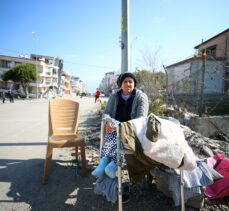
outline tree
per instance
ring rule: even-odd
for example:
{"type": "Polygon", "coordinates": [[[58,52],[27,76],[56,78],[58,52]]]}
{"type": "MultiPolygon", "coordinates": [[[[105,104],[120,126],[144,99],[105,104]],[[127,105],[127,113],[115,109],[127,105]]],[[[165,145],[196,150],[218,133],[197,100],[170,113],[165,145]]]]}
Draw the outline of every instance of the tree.
{"type": "Polygon", "coordinates": [[[147,46],[142,50],[141,51],[141,55],[140,64],[137,65],[141,68],[140,69],[148,70],[153,72],[158,71],[159,67],[159,64],[161,60],[161,48],[160,46],[152,47],[147,46]]]}
{"type": "Polygon", "coordinates": [[[29,85],[31,82],[35,82],[37,79],[36,73],[36,69],[34,65],[28,64],[21,64],[23,65],[18,65],[9,70],[3,74],[3,77],[2,77],[4,81],[12,80],[12,81],[20,83],[27,98],[28,94],[28,89],[29,85]]]}
{"type": "Polygon", "coordinates": [[[136,78],[141,87],[140,87],[147,95],[149,97],[152,99],[154,99],[158,97],[159,90],[161,89],[165,89],[165,73],[160,71],[161,72],[154,72],[146,70],[137,70],[137,72],[135,72],[136,78]]]}
{"type": "Polygon", "coordinates": [[[157,115],[163,115],[165,114],[165,110],[160,106],[164,103],[164,98],[160,90],[166,89],[165,88],[165,73],[160,71],[161,72],[154,72],[146,70],[139,70],[135,72],[135,75],[139,85],[138,84],[138,88],[139,88],[145,92],[149,99],[149,112],[152,112],[156,114],[157,115]]]}

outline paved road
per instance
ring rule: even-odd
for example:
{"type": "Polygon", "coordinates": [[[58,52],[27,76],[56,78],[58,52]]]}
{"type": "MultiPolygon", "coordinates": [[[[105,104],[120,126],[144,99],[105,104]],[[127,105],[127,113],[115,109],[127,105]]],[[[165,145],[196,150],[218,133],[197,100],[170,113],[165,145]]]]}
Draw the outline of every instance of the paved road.
{"type": "MultiPolygon", "coordinates": [[[[14,103],[10,103],[8,102],[4,104],[0,103],[0,145],[5,147],[10,146],[20,146],[33,145],[37,146],[46,144],[47,140],[48,128],[48,100],[31,100],[29,101],[17,101],[14,103]]],[[[80,103],[80,121],[82,124],[91,116],[99,110],[99,104],[93,104],[93,98],[88,98],[76,98],[80,103]]],[[[6,153],[0,149],[0,159],[6,153]]]]}
{"type": "MultiPolygon", "coordinates": [[[[46,195],[53,194],[52,192],[59,191],[58,186],[59,185],[64,187],[69,181],[60,182],[60,175],[52,180],[48,186],[42,186],[41,182],[43,171],[44,160],[46,149],[48,129],[48,100],[31,100],[27,101],[19,100],[11,104],[7,101],[4,105],[0,101],[0,211],[19,210],[57,210],[53,204],[54,203],[59,203],[54,201],[51,202],[46,199],[46,195]]],[[[100,108],[100,104],[94,104],[94,98],[83,97],[85,98],[74,98],[80,102],[80,127],[86,127],[92,123],[93,126],[96,116],[100,108]]],[[[61,149],[54,153],[53,160],[64,160],[61,149]]],[[[63,194],[59,194],[55,199],[60,201],[67,200],[63,194]]],[[[67,181],[69,178],[69,173],[65,172],[66,175],[62,175],[67,181]]],[[[73,172],[71,180],[75,180],[73,172]]],[[[77,171],[74,167],[72,171],[77,171]]]]}
{"type": "MultiPolygon", "coordinates": [[[[21,101],[17,101],[13,104],[8,103],[4,104],[0,104],[0,211],[87,211],[91,210],[100,211],[102,210],[117,211],[117,203],[114,204],[107,202],[105,197],[94,194],[93,190],[95,182],[95,178],[90,173],[94,166],[97,165],[99,146],[99,126],[101,119],[97,114],[100,104],[95,104],[93,98],[77,98],[80,103],[80,112],[81,114],[80,129],[82,133],[87,135],[86,145],[87,169],[87,176],[82,178],[81,173],[80,163],[74,163],[71,149],[55,149],[53,159],[51,173],[49,179],[48,185],[42,185],[42,178],[47,139],[48,127],[48,102],[45,100],[21,101]]],[[[145,210],[150,211],[167,210],[176,211],[181,209],[172,206],[171,199],[166,198],[163,194],[157,191],[155,185],[147,186],[135,184],[131,188],[130,202],[125,204],[123,210],[130,211],[134,211],[145,210]]],[[[204,210],[227,210],[228,206],[225,201],[225,205],[215,206],[214,203],[204,210]]]]}

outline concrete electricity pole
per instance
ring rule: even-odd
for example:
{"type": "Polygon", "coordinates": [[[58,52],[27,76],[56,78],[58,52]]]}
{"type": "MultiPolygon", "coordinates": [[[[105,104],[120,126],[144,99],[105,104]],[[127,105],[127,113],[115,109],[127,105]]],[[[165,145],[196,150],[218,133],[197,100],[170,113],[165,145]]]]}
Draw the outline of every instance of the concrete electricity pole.
{"type": "Polygon", "coordinates": [[[122,9],[121,26],[121,71],[122,73],[131,71],[130,70],[129,67],[130,62],[129,47],[129,0],[122,0],[122,9]]]}
{"type": "MultiPolygon", "coordinates": [[[[128,42],[129,44],[129,38],[128,34],[129,30],[129,0],[122,0],[122,8],[121,27],[121,73],[129,72],[129,64],[130,58],[128,53],[129,51],[129,47],[128,42]]],[[[120,211],[124,210],[122,208],[122,184],[121,179],[119,179],[118,182],[118,210],[120,211]]],[[[122,178],[121,177],[121,160],[120,145],[120,141],[118,138],[117,145],[117,152],[118,172],[118,178],[122,178]]],[[[118,133],[117,136],[118,137],[119,137],[118,133]]]]}

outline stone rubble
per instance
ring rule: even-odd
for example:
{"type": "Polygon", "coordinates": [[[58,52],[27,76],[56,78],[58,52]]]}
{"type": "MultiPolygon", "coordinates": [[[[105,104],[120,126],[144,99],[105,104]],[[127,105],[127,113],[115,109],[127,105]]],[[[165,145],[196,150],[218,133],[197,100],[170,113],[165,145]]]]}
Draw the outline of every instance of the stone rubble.
{"type": "Polygon", "coordinates": [[[223,140],[217,140],[211,139],[207,137],[202,136],[201,134],[191,130],[190,128],[186,126],[182,126],[183,128],[185,137],[188,143],[191,147],[196,155],[200,158],[204,158],[212,156],[217,153],[219,153],[223,154],[227,157],[229,157],[229,144],[227,141],[223,140]]]}
{"type": "MultiPolygon", "coordinates": [[[[184,132],[185,137],[188,143],[191,147],[198,158],[203,159],[207,157],[212,156],[217,153],[221,153],[229,157],[229,142],[222,140],[216,140],[205,137],[204,138],[201,134],[191,130],[189,127],[182,125],[184,132]]],[[[93,125],[86,128],[78,128],[81,134],[86,137],[86,154],[88,162],[88,167],[87,167],[90,172],[98,165],[99,160],[100,138],[100,130],[101,124],[97,123],[96,125],[93,125]]],[[[151,199],[153,204],[157,203],[160,208],[160,203],[167,203],[171,203],[171,199],[169,199],[161,193],[156,190],[155,185],[150,188],[147,186],[138,184],[138,185],[132,187],[132,194],[134,194],[133,199],[137,201],[143,203],[146,198],[147,198],[149,204],[151,199]],[[157,192],[157,197],[151,192],[157,192]],[[139,195],[140,191],[144,197],[139,195]],[[168,202],[164,201],[169,200],[168,202]]],[[[228,210],[229,204],[228,200],[224,198],[216,201],[205,198],[205,202],[204,207],[199,210],[203,211],[224,210],[228,210]]],[[[136,203],[130,202],[126,205],[131,211],[131,208],[135,209],[136,203]]],[[[125,169],[123,172],[123,181],[128,181],[128,174],[125,169]]],[[[114,206],[111,210],[116,209],[114,206]]],[[[175,208],[170,210],[176,210],[175,208]]],[[[187,210],[193,210],[192,208],[187,210]]],[[[155,180],[153,183],[155,184],[155,180]]]]}

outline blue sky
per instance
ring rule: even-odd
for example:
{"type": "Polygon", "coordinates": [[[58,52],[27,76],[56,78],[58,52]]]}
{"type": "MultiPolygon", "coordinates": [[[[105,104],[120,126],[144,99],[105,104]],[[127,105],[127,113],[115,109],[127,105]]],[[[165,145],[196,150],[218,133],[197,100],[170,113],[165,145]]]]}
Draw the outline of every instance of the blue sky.
{"type": "MultiPolygon", "coordinates": [[[[81,78],[90,92],[94,92],[106,72],[113,71],[120,71],[121,63],[121,50],[119,44],[121,33],[121,0],[0,0],[0,54],[4,55],[17,56],[21,54],[28,54],[35,53],[50,56],[57,56],[64,59],[64,69],[73,75],[81,78]],[[36,37],[32,36],[32,32],[36,32],[36,37]]],[[[229,28],[229,16],[228,12],[229,4],[229,0],[130,0],[130,31],[131,57],[132,70],[145,66],[143,59],[144,55],[154,54],[159,49],[158,58],[159,64],[168,65],[191,56],[195,53],[193,47],[201,43],[202,39],[206,40],[229,28]]]]}

